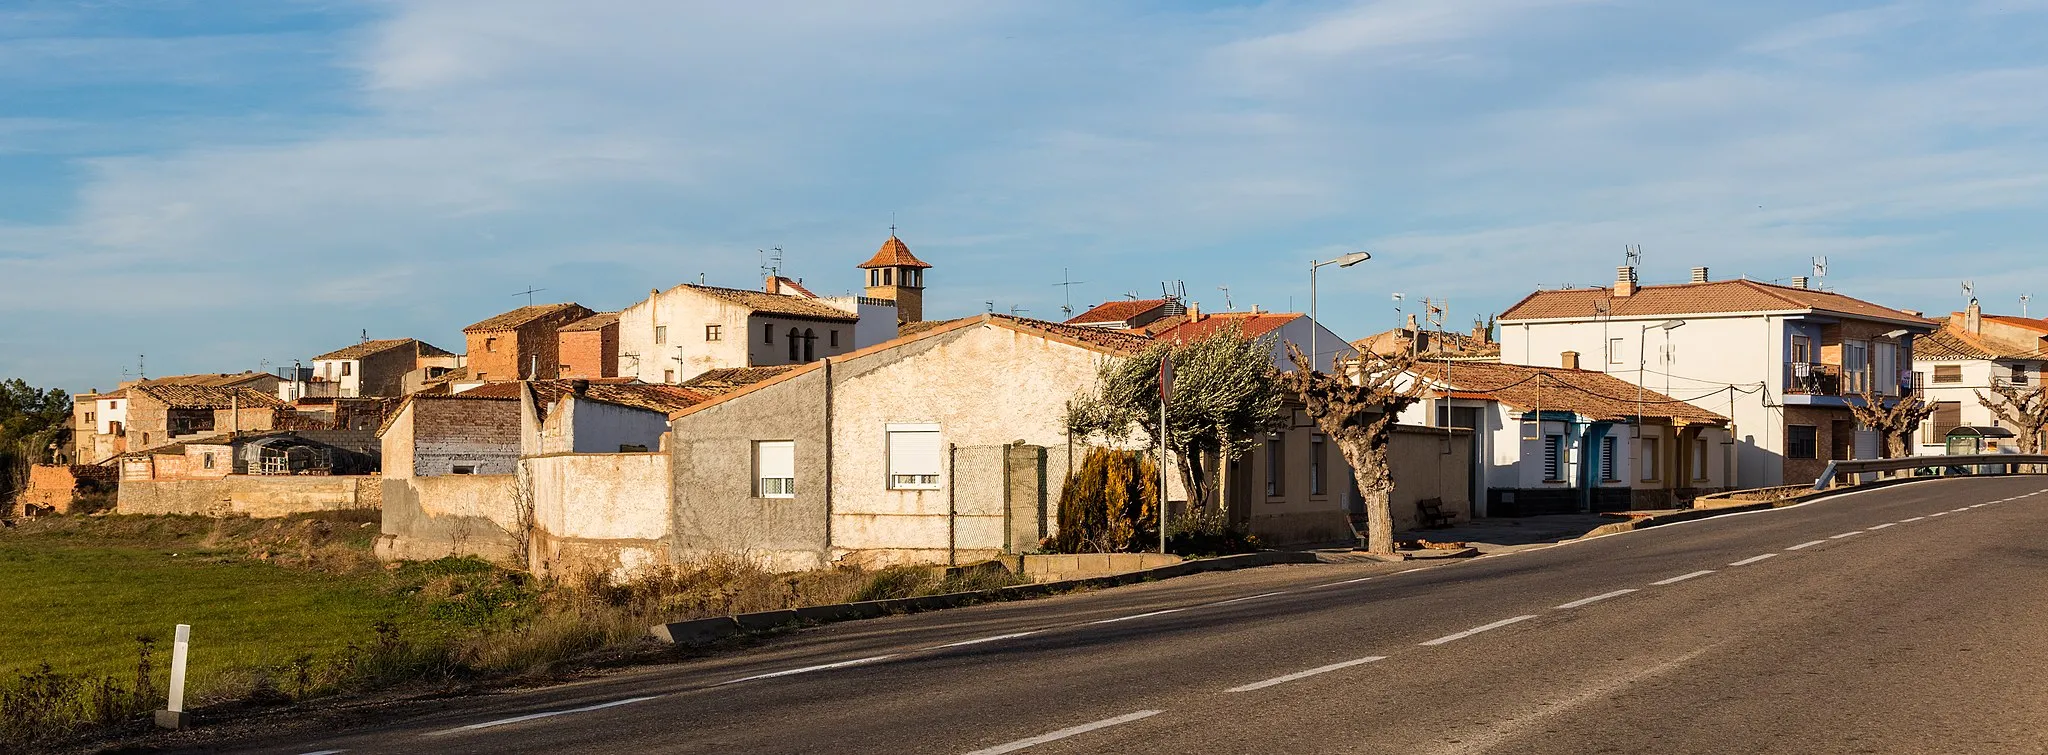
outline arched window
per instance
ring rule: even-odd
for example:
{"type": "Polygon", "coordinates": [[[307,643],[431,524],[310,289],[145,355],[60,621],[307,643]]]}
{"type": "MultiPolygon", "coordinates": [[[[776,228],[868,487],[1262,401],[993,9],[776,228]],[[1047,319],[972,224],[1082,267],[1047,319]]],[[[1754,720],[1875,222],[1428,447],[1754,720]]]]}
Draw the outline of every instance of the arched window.
{"type": "Polygon", "coordinates": [[[792,327],[787,334],[787,339],[789,354],[789,361],[794,362],[799,361],[803,349],[803,345],[799,331],[792,327]]]}
{"type": "Polygon", "coordinates": [[[803,361],[807,362],[814,360],[814,348],[816,337],[813,329],[805,329],[803,336],[803,361]]]}

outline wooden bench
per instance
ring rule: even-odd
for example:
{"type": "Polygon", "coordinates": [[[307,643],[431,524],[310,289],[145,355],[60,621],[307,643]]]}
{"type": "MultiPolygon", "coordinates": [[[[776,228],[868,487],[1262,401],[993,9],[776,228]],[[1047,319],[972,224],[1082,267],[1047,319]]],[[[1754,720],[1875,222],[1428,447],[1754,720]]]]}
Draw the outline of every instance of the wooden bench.
{"type": "Polygon", "coordinates": [[[1453,515],[1444,510],[1441,498],[1428,498],[1418,501],[1417,505],[1423,527],[1428,528],[1441,528],[1450,526],[1453,521],[1453,515]]]}

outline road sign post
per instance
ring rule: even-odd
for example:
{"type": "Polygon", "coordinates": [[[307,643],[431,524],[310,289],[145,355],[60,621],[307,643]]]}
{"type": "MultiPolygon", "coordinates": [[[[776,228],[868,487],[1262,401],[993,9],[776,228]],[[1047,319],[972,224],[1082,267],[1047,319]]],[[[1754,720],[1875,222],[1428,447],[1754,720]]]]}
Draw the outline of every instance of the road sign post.
{"type": "Polygon", "coordinates": [[[178,624],[175,630],[168,693],[167,709],[155,712],[155,723],[161,728],[177,730],[187,728],[189,724],[189,717],[183,708],[190,635],[190,625],[178,624]]]}

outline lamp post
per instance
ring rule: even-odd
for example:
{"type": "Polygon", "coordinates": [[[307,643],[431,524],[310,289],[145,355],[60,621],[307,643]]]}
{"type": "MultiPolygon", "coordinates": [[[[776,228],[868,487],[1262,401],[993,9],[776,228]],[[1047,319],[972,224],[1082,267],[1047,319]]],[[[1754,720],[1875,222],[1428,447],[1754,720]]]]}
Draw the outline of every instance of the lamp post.
{"type": "Polygon", "coordinates": [[[1636,436],[1641,439],[1645,396],[1644,384],[1646,380],[1646,348],[1647,332],[1652,329],[1660,329],[1668,332],[1686,324],[1685,320],[1675,319],[1656,324],[1648,324],[1641,326],[1639,333],[1638,408],[1636,424],[1636,436]]]}
{"type": "Polygon", "coordinates": [[[1343,255],[1332,260],[1324,261],[1311,260],[1311,321],[1309,358],[1311,371],[1315,369],[1318,363],[1317,344],[1317,336],[1320,329],[1317,292],[1317,272],[1320,267],[1334,264],[1340,267],[1349,267],[1371,259],[1370,253],[1362,251],[1343,255]]]}

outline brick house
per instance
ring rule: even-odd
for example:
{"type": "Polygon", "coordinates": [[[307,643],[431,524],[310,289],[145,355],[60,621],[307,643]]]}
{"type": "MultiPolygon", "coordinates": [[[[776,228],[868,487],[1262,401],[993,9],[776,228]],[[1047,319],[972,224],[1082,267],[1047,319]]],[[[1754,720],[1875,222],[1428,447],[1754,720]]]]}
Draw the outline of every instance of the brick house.
{"type": "Polygon", "coordinates": [[[509,381],[531,378],[554,378],[560,367],[559,331],[562,327],[594,315],[592,310],[573,302],[521,307],[475,323],[464,329],[468,350],[467,380],[480,382],[509,381]]]}
{"type": "Polygon", "coordinates": [[[283,403],[274,396],[280,379],[274,375],[252,372],[235,374],[181,375],[135,382],[108,393],[89,392],[73,397],[73,430],[75,462],[93,465],[127,452],[140,451],[217,431],[271,429],[277,425],[283,403]]]}
{"type": "Polygon", "coordinates": [[[1932,333],[1938,324],[1917,314],[1806,286],[1805,278],[1785,286],[1747,279],[1711,281],[1707,268],[1694,268],[1690,284],[1638,285],[1636,267],[1620,267],[1613,287],[1537,291],[1499,317],[1502,363],[1561,367],[1584,359],[1587,367],[1730,417],[1737,450],[1735,486],[1746,488],[1811,483],[1833,459],[1876,458],[1881,444],[1874,431],[1859,428],[1848,406],[1867,392],[1887,402],[1913,391],[1914,339],[1932,333]]]}
{"type": "Polygon", "coordinates": [[[592,315],[564,326],[558,331],[559,372],[560,378],[608,378],[618,376],[619,334],[619,312],[609,312],[592,315]]]}
{"type": "Polygon", "coordinates": [[[404,396],[405,378],[408,373],[433,366],[452,365],[456,355],[415,338],[370,340],[313,357],[313,381],[336,383],[338,388],[336,396],[343,398],[404,396]]]}

